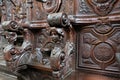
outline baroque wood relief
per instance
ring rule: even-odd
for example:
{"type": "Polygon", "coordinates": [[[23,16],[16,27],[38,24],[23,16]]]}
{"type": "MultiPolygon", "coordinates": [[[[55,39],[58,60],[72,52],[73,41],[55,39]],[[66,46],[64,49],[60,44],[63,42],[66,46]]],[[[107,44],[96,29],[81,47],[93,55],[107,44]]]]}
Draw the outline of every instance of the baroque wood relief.
{"type": "Polygon", "coordinates": [[[60,8],[62,1],[63,0],[47,0],[47,2],[42,4],[43,8],[47,11],[45,12],[52,13],[57,12],[60,8]]]}
{"type": "Polygon", "coordinates": [[[34,0],[33,5],[33,12],[35,12],[35,14],[32,14],[36,17],[34,18],[38,20],[45,19],[46,19],[47,15],[47,14],[52,13],[58,12],[61,6],[62,2],[61,0],[46,0],[44,3],[40,3],[39,0],[34,0]]]}
{"type": "Polygon", "coordinates": [[[75,13],[80,15],[78,16],[83,16],[81,15],[86,16],[105,16],[109,14],[118,13],[120,12],[118,12],[119,8],[119,0],[76,0],[76,5],[75,6],[79,9],[75,9],[78,10],[74,12],[77,12],[75,13]]]}
{"type": "Polygon", "coordinates": [[[63,7],[60,8],[60,12],[64,12],[70,15],[74,14],[74,2],[76,1],[72,0],[62,0],[62,3],[64,3],[60,5],[63,7]]]}
{"type": "Polygon", "coordinates": [[[75,47],[79,47],[77,50],[77,58],[78,64],[77,68],[80,69],[91,70],[95,69],[99,72],[105,71],[107,73],[111,72],[114,74],[119,74],[119,61],[120,63],[119,54],[119,36],[118,38],[119,32],[119,25],[118,21],[120,20],[119,13],[119,0],[76,0],[75,7],[77,8],[75,12],[76,15],[72,17],[75,17],[75,23],[78,24],[79,30],[76,27],[77,37],[77,46],[75,47]],[[117,72],[114,72],[115,71],[117,72]]]}
{"type": "MultiPolygon", "coordinates": [[[[78,66],[84,68],[84,67],[93,68],[104,70],[112,71],[112,70],[111,68],[114,68],[113,71],[118,71],[118,73],[115,74],[118,74],[119,73],[119,68],[117,68],[116,69],[116,65],[118,66],[118,62],[116,60],[116,55],[118,58],[117,54],[119,51],[119,30],[117,26],[114,26],[110,25],[113,27],[111,31],[109,31],[106,33],[104,33],[104,31],[99,31],[101,32],[96,31],[96,28],[95,30],[94,25],[89,25],[91,26],[85,26],[88,27],[84,29],[84,27],[80,33],[80,36],[78,36],[79,40],[79,45],[78,43],[79,49],[77,49],[81,51],[78,51],[78,66]],[[110,68],[108,67],[112,67],[110,68]]],[[[106,27],[104,27],[104,29],[105,31],[106,27]]]]}
{"type": "Polygon", "coordinates": [[[109,14],[113,8],[115,4],[115,2],[116,4],[118,0],[87,0],[88,4],[91,6],[95,13],[101,16],[109,14]]]}
{"type": "Polygon", "coordinates": [[[61,7],[62,3],[63,0],[2,0],[1,3],[2,14],[2,18],[1,25],[4,30],[3,33],[3,37],[4,35],[9,44],[5,46],[4,51],[3,49],[4,58],[6,61],[7,66],[9,70],[13,72],[17,75],[21,75],[21,78],[25,78],[24,77],[28,80],[34,80],[35,78],[38,80],[38,79],[40,75],[42,80],[48,79],[49,80],[56,80],[63,79],[68,73],[72,71],[72,58],[74,46],[73,40],[74,38],[73,34],[74,30],[71,24],[67,14],[64,12],[59,12],[61,7]],[[27,74],[24,72],[30,68],[31,69],[30,73],[27,74]],[[34,72],[34,68],[41,72],[40,73],[38,76],[38,73],[34,72]],[[30,78],[32,73],[34,73],[34,75],[32,79],[30,78]]]}
{"type": "Polygon", "coordinates": [[[113,27],[112,26],[110,23],[97,23],[94,28],[96,31],[97,32],[103,34],[107,33],[111,31],[113,27]]]}
{"type": "Polygon", "coordinates": [[[103,73],[104,72],[116,75],[119,74],[119,70],[120,58],[119,60],[120,53],[120,49],[119,30],[120,32],[119,25],[120,17],[119,13],[120,9],[120,0],[2,0],[0,5],[2,12],[1,26],[4,29],[3,34],[8,42],[9,44],[4,48],[3,52],[8,68],[12,71],[19,76],[28,80],[34,80],[34,79],[38,80],[40,76],[42,80],[59,80],[64,78],[68,73],[72,71],[72,57],[74,49],[74,41],[76,44],[75,48],[76,56],[76,65],[78,69],[90,70],[94,72],[99,72],[103,73]]]}
{"type": "Polygon", "coordinates": [[[90,9],[87,5],[85,0],[79,0],[80,7],[79,5],[80,10],[79,8],[81,14],[87,14],[91,13],[90,9]]]}

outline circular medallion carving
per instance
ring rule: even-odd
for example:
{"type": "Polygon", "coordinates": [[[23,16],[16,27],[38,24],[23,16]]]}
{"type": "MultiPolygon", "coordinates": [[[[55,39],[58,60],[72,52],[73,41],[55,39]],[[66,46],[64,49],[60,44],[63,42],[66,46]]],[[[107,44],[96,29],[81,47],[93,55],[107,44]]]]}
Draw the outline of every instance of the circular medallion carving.
{"type": "Polygon", "coordinates": [[[109,32],[114,28],[109,24],[96,24],[94,30],[95,28],[95,31],[101,34],[104,34],[109,32]]]}
{"type": "Polygon", "coordinates": [[[114,50],[113,49],[109,44],[105,43],[101,43],[97,45],[96,45],[93,51],[93,57],[97,62],[101,63],[105,62],[103,63],[111,62],[109,61],[113,60],[114,56],[114,50]]]}
{"type": "Polygon", "coordinates": [[[59,9],[61,4],[61,0],[47,0],[47,2],[45,3],[43,3],[43,8],[49,13],[57,12],[59,9]]]}

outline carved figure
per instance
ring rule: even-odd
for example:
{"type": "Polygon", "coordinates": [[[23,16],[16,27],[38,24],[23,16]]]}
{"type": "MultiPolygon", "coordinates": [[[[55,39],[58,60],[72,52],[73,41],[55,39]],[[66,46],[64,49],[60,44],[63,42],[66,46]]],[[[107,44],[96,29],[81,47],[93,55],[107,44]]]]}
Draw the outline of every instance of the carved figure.
{"type": "Polygon", "coordinates": [[[19,49],[17,49],[14,45],[14,43],[17,37],[17,34],[14,32],[8,32],[10,33],[7,32],[5,36],[9,43],[4,49],[3,51],[5,60],[6,60],[7,64],[7,66],[8,66],[10,70],[15,70],[13,69],[17,66],[13,65],[15,64],[13,63],[17,60],[18,56],[20,53],[19,49]]]}
{"type": "Polygon", "coordinates": [[[52,14],[48,17],[49,19],[47,20],[47,14],[55,12],[58,12],[62,3],[62,0],[9,0],[7,1],[5,0],[2,9],[4,5],[4,14],[2,17],[2,27],[4,31],[8,31],[8,33],[6,33],[6,38],[9,42],[8,46],[5,47],[4,51],[4,55],[7,65],[8,68],[16,74],[18,75],[19,74],[23,76],[28,80],[32,80],[29,75],[34,74],[35,79],[38,79],[39,76],[37,76],[38,74],[33,69],[37,69],[41,75],[42,78],[39,80],[43,80],[44,76],[40,73],[46,71],[51,73],[49,74],[45,73],[45,75],[51,75],[53,79],[54,78],[58,78],[55,80],[59,80],[57,79],[62,78],[71,70],[70,62],[71,64],[71,53],[73,49],[72,40],[70,40],[74,38],[71,38],[72,33],[70,27],[70,22],[68,18],[67,14],[60,12],[62,13],[56,13],[52,15],[52,14]],[[14,42],[21,37],[22,41],[20,46],[18,46],[14,45],[14,42]],[[28,69],[30,68],[31,69],[29,73],[23,71],[28,69]],[[42,14],[45,13],[44,15],[42,14]]]}

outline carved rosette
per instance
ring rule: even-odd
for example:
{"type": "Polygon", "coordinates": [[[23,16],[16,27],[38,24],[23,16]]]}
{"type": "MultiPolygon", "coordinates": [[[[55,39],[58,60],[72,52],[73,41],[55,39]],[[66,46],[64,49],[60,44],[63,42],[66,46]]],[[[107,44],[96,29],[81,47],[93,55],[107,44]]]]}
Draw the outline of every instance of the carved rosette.
{"type": "Polygon", "coordinates": [[[118,2],[118,0],[86,0],[90,6],[91,6],[95,13],[101,16],[102,16],[106,15],[110,13],[114,6],[114,4],[118,2]]]}
{"type": "Polygon", "coordinates": [[[47,0],[47,2],[45,3],[43,3],[43,8],[44,8],[46,12],[50,13],[57,12],[59,9],[61,4],[61,0],[47,0]]]}
{"type": "Polygon", "coordinates": [[[95,46],[94,47],[92,51],[92,55],[91,56],[94,62],[96,62],[96,64],[100,65],[102,69],[104,69],[109,65],[113,63],[115,59],[113,58],[115,58],[115,54],[113,53],[115,53],[111,45],[107,43],[100,43],[95,46]]]}

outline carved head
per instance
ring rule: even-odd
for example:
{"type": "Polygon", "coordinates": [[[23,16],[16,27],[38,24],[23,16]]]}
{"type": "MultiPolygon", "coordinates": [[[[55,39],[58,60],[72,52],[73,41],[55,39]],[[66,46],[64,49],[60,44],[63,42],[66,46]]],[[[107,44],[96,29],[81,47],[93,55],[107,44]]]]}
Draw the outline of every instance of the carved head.
{"type": "Polygon", "coordinates": [[[58,32],[55,28],[52,28],[50,31],[50,35],[52,39],[52,41],[57,42],[58,41],[60,36],[58,32]]]}
{"type": "Polygon", "coordinates": [[[4,59],[7,61],[11,61],[13,57],[13,55],[21,53],[19,51],[19,50],[12,45],[9,45],[5,47],[3,51],[4,55],[4,59]]]}
{"type": "Polygon", "coordinates": [[[14,32],[7,32],[6,31],[5,36],[9,43],[13,43],[15,40],[16,42],[17,34],[14,32]]]}
{"type": "Polygon", "coordinates": [[[63,37],[63,34],[55,28],[51,28],[50,33],[50,35],[52,39],[52,41],[56,42],[60,40],[61,37],[63,37]]]}

